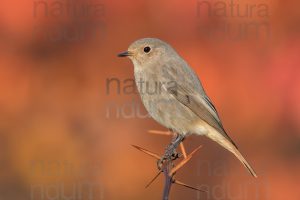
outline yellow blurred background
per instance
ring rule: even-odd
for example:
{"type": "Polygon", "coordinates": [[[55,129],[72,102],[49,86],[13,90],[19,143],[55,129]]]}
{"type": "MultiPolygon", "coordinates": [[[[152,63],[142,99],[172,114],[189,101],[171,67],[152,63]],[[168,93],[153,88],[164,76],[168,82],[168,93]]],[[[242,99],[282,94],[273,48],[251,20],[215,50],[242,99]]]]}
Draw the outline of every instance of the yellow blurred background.
{"type": "Polygon", "coordinates": [[[223,200],[280,200],[284,199],[299,200],[300,166],[300,24],[299,1],[267,0],[161,0],[129,0],[125,1],[107,0],[1,0],[0,5],[0,191],[0,200],[74,200],[161,199],[163,178],[161,177],[146,190],[145,186],[156,173],[156,161],[132,148],[131,144],[139,145],[161,154],[171,138],[146,133],[149,129],[166,130],[148,116],[136,92],[126,92],[126,86],[130,85],[133,78],[133,66],[129,60],[116,58],[116,54],[125,50],[131,42],[144,37],[157,37],[170,43],[195,70],[200,77],[205,88],[218,110],[226,130],[258,173],[259,179],[252,178],[235,157],[213,142],[201,137],[192,136],[185,141],[188,153],[201,143],[202,149],[177,175],[179,180],[206,190],[204,194],[175,185],[171,192],[171,199],[223,200]]]}

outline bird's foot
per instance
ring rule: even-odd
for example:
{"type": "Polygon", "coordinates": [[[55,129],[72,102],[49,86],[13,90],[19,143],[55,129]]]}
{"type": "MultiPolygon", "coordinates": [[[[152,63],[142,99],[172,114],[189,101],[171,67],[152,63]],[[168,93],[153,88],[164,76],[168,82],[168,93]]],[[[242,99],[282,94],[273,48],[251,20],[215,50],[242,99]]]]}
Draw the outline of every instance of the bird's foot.
{"type": "Polygon", "coordinates": [[[166,161],[170,161],[175,160],[181,156],[181,154],[177,153],[176,149],[173,149],[168,147],[165,153],[162,157],[162,158],[158,160],[157,165],[158,169],[161,170],[163,165],[165,162],[166,161]]]}
{"type": "Polygon", "coordinates": [[[170,161],[175,160],[181,156],[181,154],[177,153],[176,149],[180,143],[184,138],[183,136],[179,135],[171,142],[171,143],[166,149],[165,153],[162,157],[162,158],[158,160],[157,165],[158,169],[161,170],[162,170],[163,165],[165,161],[170,161]]]}

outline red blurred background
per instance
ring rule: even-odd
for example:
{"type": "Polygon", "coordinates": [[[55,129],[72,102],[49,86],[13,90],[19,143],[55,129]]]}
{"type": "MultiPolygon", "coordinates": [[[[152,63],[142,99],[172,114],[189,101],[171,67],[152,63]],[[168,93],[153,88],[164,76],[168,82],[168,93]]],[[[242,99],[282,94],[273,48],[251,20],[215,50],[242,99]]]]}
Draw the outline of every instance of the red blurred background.
{"type": "Polygon", "coordinates": [[[2,0],[0,4],[0,87],[0,200],[86,199],[95,199],[161,199],[162,177],[148,189],[143,188],[156,172],[156,162],[129,146],[134,143],[161,154],[171,138],[147,134],[148,129],[166,130],[150,118],[145,117],[146,113],[137,94],[123,91],[129,79],[133,79],[133,67],[129,60],[116,58],[116,54],[125,50],[131,42],[144,37],[156,37],[169,42],[196,71],[219,112],[225,127],[247,159],[258,173],[259,179],[252,178],[235,158],[216,144],[202,137],[191,136],[185,142],[188,152],[200,144],[204,147],[177,175],[179,180],[206,190],[206,193],[200,193],[177,186],[172,187],[171,199],[237,199],[300,200],[300,103],[300,22],[299,1],[261,0],[218,1],[174,0],[155,1],[61,0],[2,0]],[[118,81],[108,84],[113,77],[118,81]]]}

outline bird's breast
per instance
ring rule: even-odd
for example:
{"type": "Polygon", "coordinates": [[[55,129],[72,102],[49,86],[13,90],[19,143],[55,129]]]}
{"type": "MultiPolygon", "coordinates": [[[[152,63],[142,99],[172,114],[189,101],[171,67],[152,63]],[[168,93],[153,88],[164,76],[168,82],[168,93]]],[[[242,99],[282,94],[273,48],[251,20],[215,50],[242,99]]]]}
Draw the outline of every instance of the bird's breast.
{"type": "Polygon", "coordinates": [[[171,80],[167,80],[162,77],[159,73],[153,73],[153,71],[135,71],[135,81],[143,103],[150,116],[164,126],[171,129],[175,130],[180,133],[186,133],[191,131],[190,125],[192,125],[196,119],[196,115],[179,102],[174,96],[167,91],[167,88],[176,87],[176,83],[171,80]]]}

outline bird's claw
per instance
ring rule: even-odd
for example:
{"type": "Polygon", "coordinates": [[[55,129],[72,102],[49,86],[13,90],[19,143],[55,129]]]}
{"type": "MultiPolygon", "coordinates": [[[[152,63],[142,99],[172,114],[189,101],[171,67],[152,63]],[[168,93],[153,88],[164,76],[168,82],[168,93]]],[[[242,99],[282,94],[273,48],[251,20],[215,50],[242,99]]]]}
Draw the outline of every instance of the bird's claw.
{"type": "Polygon", "coordinates": [[[176,159],[181,157],[182,156],[181,154],[176,152],[176,150],[171,148],[167,148],[166,152],[165,153],[162,157],[162,158],[157,161],[157,166],[160,171],[162,170],[163,165],[166,160],[176,160],[176,159]]]}
{"type": "Polygon", "coordinates": [[[157,166],[159,171],[163,170],[162,169],[162,168],[164,161],[163,159],[159,159],[157,162],[157,166]]]}
{"type": "Polygon", "coordinates": [[[174,138],[170,145],[166,148],[164,155],[157,161],[157,166],[160,171],[161,171],[165,161],[171,161],[175,160],[183,155],[177,153],[176,149],[179,144],[185,138],[181,135],[179,135],[175,138],[174,138]]]}

